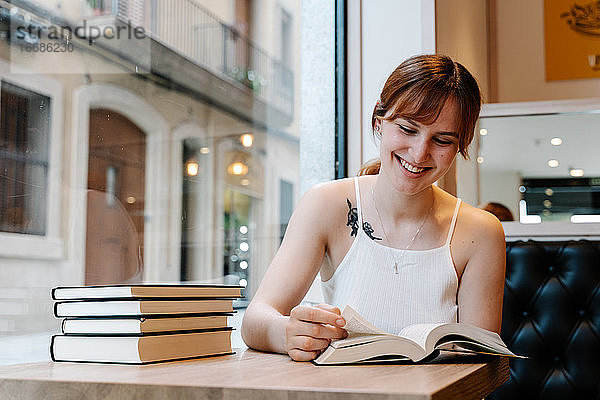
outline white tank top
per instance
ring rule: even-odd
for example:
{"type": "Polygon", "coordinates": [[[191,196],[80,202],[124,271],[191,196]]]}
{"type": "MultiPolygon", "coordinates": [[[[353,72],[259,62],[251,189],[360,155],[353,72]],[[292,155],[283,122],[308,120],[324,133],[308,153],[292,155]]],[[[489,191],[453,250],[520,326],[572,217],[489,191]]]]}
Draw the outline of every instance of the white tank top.
{"type": "Polygon", "coordinates": [[[362,228],[363,223],[358,178],[355,178],[355,185],[359,227],[357,235],[345,256],[330,279],[321,283],[325,302],[343,309],[346,305],[350,305],[376,326],[387,332],[396,334],[404,327],[418,323],[436,323],[457,322],[457,303],[458,279],[450,251],[450,245],[461,201],[458,199],[445,244],[440,247],[428,250],[402,250],[383,245],[369,238],[362,228]],[[398,262],[397,274],[393,265],[398,262]]]}

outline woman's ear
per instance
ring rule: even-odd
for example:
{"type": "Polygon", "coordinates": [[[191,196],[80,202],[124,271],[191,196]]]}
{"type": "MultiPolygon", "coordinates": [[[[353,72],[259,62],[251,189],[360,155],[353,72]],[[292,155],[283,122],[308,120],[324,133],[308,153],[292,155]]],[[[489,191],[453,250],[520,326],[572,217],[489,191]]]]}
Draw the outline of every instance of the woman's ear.
{"type": "Polygon", "coordinates": [[[381,135],[382,124],[382,120],[380,118],[376,118],[375,121],[374,129],[376,134],[381,135]]]}

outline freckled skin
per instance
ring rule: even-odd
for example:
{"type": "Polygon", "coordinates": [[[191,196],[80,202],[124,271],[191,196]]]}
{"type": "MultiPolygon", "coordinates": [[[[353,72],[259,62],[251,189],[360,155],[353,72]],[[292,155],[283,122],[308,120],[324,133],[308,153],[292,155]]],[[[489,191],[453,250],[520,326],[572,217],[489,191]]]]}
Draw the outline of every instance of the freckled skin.
{"type": "Polygon", "coordinates": [[[381,166],[380,175],[385,178],[386,183],[392,186],[399,192],[409,195],[415,195],[426,190],[449,170],[459,149],[457,136],[447,135],[443,137],[445,144],[439,144],[440,132],[457,132],[457,104],[449,99],[437,119],[430,125],[415,123],[400,117],[394,120],[385,120],[394,110],[389,110],[384,118],[375,121],[375,130],[381,133],[380,154],[381,166]],[[429,167],[422,179],[407,179],[398,171],[396,154],[409,163],[417,167],[429,167]]]}

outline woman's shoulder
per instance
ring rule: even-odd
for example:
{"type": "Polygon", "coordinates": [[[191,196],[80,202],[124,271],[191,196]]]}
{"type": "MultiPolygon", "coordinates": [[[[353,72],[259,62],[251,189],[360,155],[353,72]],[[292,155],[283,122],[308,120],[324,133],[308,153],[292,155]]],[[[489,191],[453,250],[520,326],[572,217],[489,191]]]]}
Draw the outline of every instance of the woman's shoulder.
{"type": "MultiPolygon", "coordinates": [[[[452,241],[452,255],[459,277],[462,276],[464,269],[470,260],[485,259],[489,261],[489,257],[496,257],[498,253],[504,251],[504,242],[505,244],[504,232],[501,223],[492,214],[471,205],[465,202],[461,202],[461,204],[452,241]]],[[[481,263],[481,268],[487,268],[486,263],[481,263]]]]}
{"type": "Polygon", "coordinates": [[[337,180],[322,182],[312,185],[302,196],[299,203],[299,206],[307,207],[313,206],[319,208],[335,204],[336,200],[345,194],[348,190],[349,184],[348,179],[337,180]]]}
{"type": "Polygon", "coordinates": [[[355,199],[355,180],[358,179],[360,190],[364,187],[364,183],[369,177],[356,177],[345,178],[319,183],[310,187],[305,196],[313,200],[320,201],[330,200],[333,201],[347,198],[354,203],[355,199]]]}
{"type": "Polygon", "coordinates": [[[456,226],[455,239],[459,239],[456,244],[458,247],[461,242],[463,248],[467,253],[472,255],[481,252],[489,252],[490,248],[500,247],[504,246],[505,240],[504,231],[500,222],[496,217],[489,213],[462,201],[458,220],[456,226]]]}
{"type": "MultiPolygon", "coordinates": [[[[309,207],[318,212],[321,219],[329,223],[337,221],[346,222],[347,214],[356,210],[358,203],[356,199],[355,181],[355,177],[350,177],[316,184],[310,187],[303,196],[301,203],[303,207],[309,207]]],[[[364,190],[366,177],[358,177],[360,193],[364,190]]],[[[365,195],[361,193],[361,198],[365,195]]]]}
{"type": "MultiPolygon", "coordinates": [[[[503,229],[501,224],[497,218],[488,212],[473,206],[461,200],[457,221],[457,230],[459,229],[470,236],[479,237],[486,237],[504,235],[503,229]]],[[[454,196],[442,190],[445,202],[448,206],[448,212],[453,211],[456,206],[458,199],[454,196]]]]}
{"type": "Polygon", "coordinates": [[[502,226],[499,220],[492,214],[486,211],[463,202],[462,212],[463,212],[464,221],[473,232],[479,234],[484,233],[488,235],[493,235],[504,234],[502,226]]]}

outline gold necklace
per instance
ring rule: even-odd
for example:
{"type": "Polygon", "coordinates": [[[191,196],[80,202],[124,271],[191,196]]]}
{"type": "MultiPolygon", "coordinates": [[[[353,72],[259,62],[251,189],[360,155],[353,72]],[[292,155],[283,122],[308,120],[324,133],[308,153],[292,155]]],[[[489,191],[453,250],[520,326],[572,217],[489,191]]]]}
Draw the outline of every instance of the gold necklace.
{"type": "MultiPolygon", "coordinates": [[[[403,261],[407,251],[410,249],[413,243],[423,227],[430,214],[433,207],[434,198],[432,196],[432,203],[426,214],[405,249],[402,249],[402,257],[398,260],[393,254],[394,262],[394,266],[395,274],[399,273],[398,269],[400,261],[403,261]]],[[[371,186],[371,191],[374,207],[378,217],[385,238],[389,246],[391,243],[387,234],[381,217],[377,207],[374,191],[374,185],[371,186]]]]}

